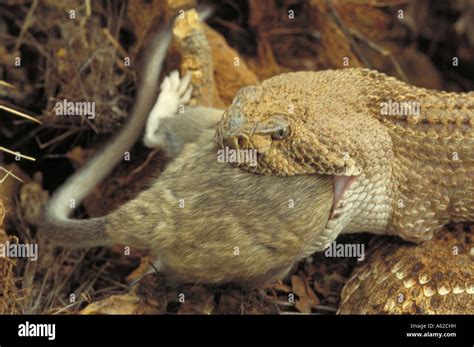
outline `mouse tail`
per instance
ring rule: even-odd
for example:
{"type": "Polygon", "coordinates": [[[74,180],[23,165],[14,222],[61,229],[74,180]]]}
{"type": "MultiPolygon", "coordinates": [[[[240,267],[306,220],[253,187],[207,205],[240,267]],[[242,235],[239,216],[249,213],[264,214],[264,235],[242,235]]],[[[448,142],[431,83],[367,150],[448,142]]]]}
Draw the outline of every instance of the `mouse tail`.
{"type": "Polygon", "coordinates": [[[80,220],[78,219],[60,218],[49,213],[45,213],[41,227],[41,232],[47,233],[48,239],[54,242],[55,244],[74,248],[84,248],[110,245],[114,243],[113,235],[108,235],[106,226],[107,224],[107,217],[103,217],[80,220]]]}
{"type": "Polygon", "coordinates": [[[106,233],[107,217],[96,218],[81,220],[75,220],[70,218],[75,207],[80,205],[83,200],[112,170],[124,157],[140,136],[149,114],[156,100],[160,75],[167,50],[171,41],[171,25],[169,25],[156,35],[150,47],[137,96],[132,112],[126,123],[112,140],[87,163],[68,179],[53,195],[46,206],[43,215],[43,219],[40,229],[47,234],[50,239],[56,243],[70,246],[85,247],[107,245],[112,242],[113,236],[106,233]]]}

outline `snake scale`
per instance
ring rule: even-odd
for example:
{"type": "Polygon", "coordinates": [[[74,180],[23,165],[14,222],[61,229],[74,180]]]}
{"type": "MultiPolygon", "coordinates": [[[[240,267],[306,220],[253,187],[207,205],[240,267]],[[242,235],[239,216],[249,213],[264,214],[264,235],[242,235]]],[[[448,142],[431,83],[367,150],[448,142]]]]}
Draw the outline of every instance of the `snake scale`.
{"type": "Polygon", "coordinates": [[[257,86],[243,87],[225,113],[216,133],[217,147],[239,150],[255,150],[257,155],[257,165],[239,161],[238,166],[250,172],[283,176],[316,174],[333,176],[336,196],[332,213],[324,231],[309,249],[308,254],[323,250],[342,233],[370,232],[376,234],[397,236],[404,240],[422,244],[395,245],[392,241],[379,243],[365,263],[357,269],[342,293],[341,313],[472,313],[474,298],[474,250],[471,233],[464,231],[441,231],[448,222],[472,222],[474,218],[474,92],[458,93],[430,90],[413,86],[373,70],[351,68],[316,72],[295,72],[272,77],[257,86]]]}

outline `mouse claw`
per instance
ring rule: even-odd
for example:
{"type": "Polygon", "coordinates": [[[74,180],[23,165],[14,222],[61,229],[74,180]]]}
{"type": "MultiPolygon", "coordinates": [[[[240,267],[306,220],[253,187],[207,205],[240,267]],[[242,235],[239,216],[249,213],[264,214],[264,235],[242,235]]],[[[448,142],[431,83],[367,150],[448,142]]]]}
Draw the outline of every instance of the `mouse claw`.
{"type": "Polygon", "coordinates": [[[175,90],[174,91],[178,90],[181,82],[179,75],[179,73],[177,70],[173,70],[170,74],[169,77],[171,85],[171,90],[175,90]]]}
{"type": "Polygon", "coordinates": [[[181,98],[180,100],[182,104],[184,104],[188,103],[191,99],[193,89],[190,85],[184,94],[181,98]]]}
{"type": "Polygon", "coordinates": [[[178,91],[179,94],[183,94],[189,87],[193,87],[190,84],[192,76],[192,74],[189,70],[184,76],[181,81],[179,86],[178,91]]]}
{"type": "Polygon", "coordinates": [[[168,92],[171,88],[171,84],[170,77],[168,76],[166,76],[163,81],[160,87],[161,92],[168,92]]]}

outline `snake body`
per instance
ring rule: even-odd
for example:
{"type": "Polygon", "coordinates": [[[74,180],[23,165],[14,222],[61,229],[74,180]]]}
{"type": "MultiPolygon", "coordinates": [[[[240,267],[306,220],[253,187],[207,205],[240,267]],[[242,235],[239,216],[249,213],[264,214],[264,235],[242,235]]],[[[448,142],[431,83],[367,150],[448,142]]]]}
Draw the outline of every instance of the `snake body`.
{"type": "Polygon", "coordinates": [[[378,236],[371,241],[369,253],[366,260],[357,267],[343,289],[341,296],[341,302],[338,313],[343,314],[456,314],[463,313],[472,314],[474,310],[474,281],[473,277],[474,269],[474,239],[472,231],[464,231],[459,224],[457,230],[444,230],[436,234],[432,240],[417,245],[392,239],[388,240],[378,236]]]}
{"type": "MultiPolygon", "coordinates": [[[[225,114],[216,132],[216,142],[219,147],[229,147],[233,149],[249,149],[257,151],[257,165],[238,163],[241,168],[255,173],[285,176],[304,174],[332,175],[336,186],[340,185],[341,195],[335,203],[331,217],[324,231],[308,249],[307,254],[325,249],[340,233],[370,232],[377,234],[392,235],[417,243],[430,240],[449,222],[466,222],[474,220],[474,92],[454,93],[430,90],[413,86],[379,72],[366,69],[344,69],[316,72],[299,72],[280,75],[267,80],[258,86],[246,87],[239,92],[225,114]]],[[[464,290],[472,301],[474,282],[472,265],[464,271],[464,290]]],[[[377,274],[392,272],[388,265],[377,274]]],[[[468,250],[466,254],[472,263],[473,252],[468,250]]],[[[391,256],[395,259],[402,255],[392,251],[391,256]]],[[[443,243],[432,241],[435,247],[442,247],[443,243]]],[[[448,272],[449,260],[443,265],[448,272]]]]}

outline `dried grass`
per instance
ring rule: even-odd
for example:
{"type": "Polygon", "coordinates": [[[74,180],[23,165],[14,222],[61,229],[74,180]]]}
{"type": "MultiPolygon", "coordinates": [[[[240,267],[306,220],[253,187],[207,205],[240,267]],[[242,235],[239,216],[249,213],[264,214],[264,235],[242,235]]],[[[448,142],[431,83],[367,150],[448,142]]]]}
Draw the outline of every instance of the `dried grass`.
{"type": "MultiPolygon", "coordinates": [[[[16,264],[16,260],[8,258],[0,257],[0,314],[12,314],[21,313],[21,304],[25,298],[25,293],[18,289],[16,284],[17,280],[14,271],[16,264]]],[[[3,224],[5,216],[5,211],[1,194],[1,185],[0,188],[0,243],[11,242],[15,242],[17,238],[8,236],[3,228],[3,224]]]]}
{"type": "MultiPolygon", "coordinates": [[[[12,210],[6,212],[2,201],[8,198],[2,195],[3,185],[7,179],[12,178],[24,182],[12,172],[0,167],[3,174],[0,183],[0,244],[13,243],[20,243],[37,244],[40,254],[36,262],[29,258],[0,258],[0,314],[48,314],[71,313],[79,311],[84,305],[96,298],[122,292],[129,287],[121,282],[128,271],[115,271],[119,268],[130,268],[134,266],[133,262],[126,260],[114,253],[105,249],[83,250],[58,249],[50,245],[48,241],[40,234],[34,233],[25,219],[24,211],[15,197],[9,197],[13,200],[9,204],[12,210]],[[9,229],[13,230],[15,235],[8,235],[3,227],[8,212],[9,229]],[[70,300],[73,293],[74,301],[70,300]]],[[[7,152],[16,153],[6,149],[7,152]]]]}
{"type": "MultiPolygon", "coordinates": [[[[17,13],[6,13],[6,16],[14,19],[17,26],[21,28],[19,36],[12,39],[15,43],[12,51],[17,51],[22,44],[34,51],[28,56],[22,57],[26,64],[28,59],[37,59],[36,70],[37,76],[36,84],[43,88],[45,104],[42,120],[51,128],[72,129],[78,130],[91,129],[98,133],[111,133],[122,123],[131,102],[130,91],[136,78],[132,69],[124,66],[124,62],[127,52],[118,42],[119,30],[124,17],[125,4],[103,7],[101,2],[92,2],[92,10],[80,0],[69,0],[67,1],[48,1],[37,5],[35,1],[28,10],[22,9],[27,13],[22,22],[17,13]],[[92,123],[87,117],[57,116],[54,111],[55,104],[64,100],[75,102],[94,102],[97,116],[92,123]],[[71,11],[75,11],[75,18],[71,18],[71,11]],[[90,9],[95,16],[87,15],[90,9]]],[[[130,57],[133,65],[135,57],[130,57]]]]}

